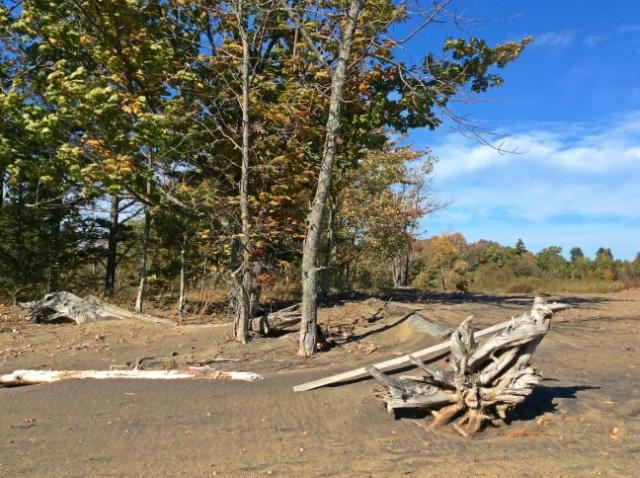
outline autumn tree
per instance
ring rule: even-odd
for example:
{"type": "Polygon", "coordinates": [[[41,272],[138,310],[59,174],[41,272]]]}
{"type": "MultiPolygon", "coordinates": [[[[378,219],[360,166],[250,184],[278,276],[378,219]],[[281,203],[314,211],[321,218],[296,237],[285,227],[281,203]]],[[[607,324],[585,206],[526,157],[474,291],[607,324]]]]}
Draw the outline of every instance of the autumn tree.
{"type": "MultiPolygon", "coordinates": [[[[501,83],[502,79],[491,68],[502,67],[518,56],[526,42],[509,42],[492,49],[481,39],[448,39],[444,46],[445,59],[438,59],[432,54],[427,54],[421,62],[409,66],[395,57],[394,50],[403,41],[391,38],[392,25],[409,19],[409,9],[407,4],[386,2],[374,4],[362,1],[352,0],[345,9],[342,4],[327,4],[311,9],[306,9],[280,2],[288,10],[293,26],[300,31],[310,51],[316,56],[318,65],[326,70],[331,79],[331,90],[324,143],[314,198],[309,210],[302,263],[303,303],[299,354],[305,356],[314,354],[316,335],[319,258],[323,220],[337,154],[338,130],[349,121],[342,117],[342,103],[346,84],[359,73],[373,72],[381,84],[376,90],[380,93],[369,106],[370,114],[377,114],[370,127],[386,125],[398,131],[424,126],[435,128],[441,123],[443,116],[452,116],[447,105],[464,87],[477,94],[501,83]],[[319,32],[318,26],[325,27],[327,18],[340,19],[328,29],[319,32]]],[[[436,1],[421,23],[420,29],[425,27],[445,13],[448,1],[436,1]]]]}

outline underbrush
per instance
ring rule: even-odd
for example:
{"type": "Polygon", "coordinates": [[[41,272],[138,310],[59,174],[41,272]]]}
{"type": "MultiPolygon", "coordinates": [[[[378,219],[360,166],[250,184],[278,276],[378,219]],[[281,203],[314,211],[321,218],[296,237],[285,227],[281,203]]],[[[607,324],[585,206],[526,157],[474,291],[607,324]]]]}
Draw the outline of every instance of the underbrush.
{"type": "Polygon", "coordinates": [[[568,279],[552,278],[548,279],[537,277],[515,277],[499,282],[493,282],[483,281],[479,284],[475,282],[472,290],[476,292],[511,293],[601,293],[609,293],[618,292],[626,288],[626,284],[620,281],[610,281],[594,279],[568,279]]]}

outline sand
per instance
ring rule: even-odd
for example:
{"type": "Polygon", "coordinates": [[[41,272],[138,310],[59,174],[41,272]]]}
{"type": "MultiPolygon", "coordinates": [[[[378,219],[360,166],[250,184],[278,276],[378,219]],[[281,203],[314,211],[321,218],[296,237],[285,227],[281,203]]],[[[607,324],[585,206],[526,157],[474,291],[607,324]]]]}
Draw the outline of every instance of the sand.
{"type": "MultiPolygon", "coordinates": [[[[532,361],[546,379],[510,417],[509,424],[483,430],[474,440],[465,439],[449,429],[428,430],[430,417],[418,416],[394,418],[370,392],[379,386],[371,380],[301,393],[292,392],[293,385],[392,357],[440,342],[405,322],[398,323],[399,315],[369,321],[381,302],[375,299],[340,303],[321,310],[321,322],[329,334],[330,349],[310,359],[295,358],[296,334],[256,339],[244,346],[229,341],[226,328],[190,329],[127,321],[112,321],[81,325],[39,325],[26,323],[15,308],[0,307],[0,372],[23,368],[86,369],[131,364],[138,358],[153,356],[156,367],[170,367],[226,357],[238,361],[214,363],[220,369],[258,372],[266,378],[259,382],[205,382],[103,381],[87,380],[0,389],[0,477],[200,477],[204,476],[257,477],[442,477],[640,477],[640,291],[627,291],[615,294],[552,297],[574,304],[575,308],[558,314],[532,361]]],[[[436,321],[453,327],[473,313],[479,328],[497,323],[530,308],[531,296],[509,296],[426,294],[417,302],[403,303],[436,321]]]]}

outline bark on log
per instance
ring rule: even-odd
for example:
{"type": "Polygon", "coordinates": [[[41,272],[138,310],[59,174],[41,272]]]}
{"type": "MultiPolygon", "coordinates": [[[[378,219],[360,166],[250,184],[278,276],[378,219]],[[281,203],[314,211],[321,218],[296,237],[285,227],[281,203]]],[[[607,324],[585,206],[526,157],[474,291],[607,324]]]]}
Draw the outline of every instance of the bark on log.
{"type": "Polygon", "coordinates": [[[398,379],[389,377],[373,366],[366,369],[379,382],[385,386],[385,390],[374,394],[384,401],[389,412],[407,408],[421,408],[429,410],[435,418],[431,427],[449,423],[460,433],[468,438],[475,435],[486,421],[493,421],[506,418],[506,412],[523,401],[541,380],[541,376],[530,364],[532,354],[549,329],[554,310],[567,307],[560,304],[548,304],[537,296],[530,313],[513,319],[503,330],[479,344],[471,327],[472,317],[467,318],[452,335],[449,343],[451,371],[431,370],[413,356],[413,361],[424,374],[420,376],[402,376],[398,379]]]}
{"type": "Polygon", "coordinates": [[[219,371],[208,367],[191,367],[186,369],[172,370],[107,370],[103,371],[97,370],[71,371],[37,370],[17,370],[8,374],[0,375],[0,386],[18,386],[52,382],[75,379],[144,379],[177,380],[191,379],[200,380],[231,380],[252,381],[263,380],[262,376],[252,372],[219,371]]]}
{"type": "Polygon", "coordinates": [[[267,335],[274,330],[285,328],[299,323],[301,319],[300,302],[291,306],[250,319],[250,330],[259,332],[264,335],[267,335]]]}

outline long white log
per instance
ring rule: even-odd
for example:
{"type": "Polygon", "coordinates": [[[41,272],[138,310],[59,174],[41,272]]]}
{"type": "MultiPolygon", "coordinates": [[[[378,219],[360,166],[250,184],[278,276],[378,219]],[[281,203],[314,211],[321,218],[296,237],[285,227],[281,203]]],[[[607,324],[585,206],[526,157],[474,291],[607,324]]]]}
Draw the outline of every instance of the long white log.
{"type": "MultiPolygon", "coordinates": [[[[450,349],[450,341],[448,340],[442,343],[419,350],[408,354],[371,365],[380,371],[390,371],[412,365],[412,357],[422,359],[449,351],[450,349]]],[[[306,391],[337,383],[365,378],[371,376],[367,369],[370,366],[366,366],[309,382],[292,387],[295,392],[306,391]]],[[[508,326],[512,323],[513,319],[489,327],[474,333],[474,337],[481,337],[498,331],[508,326]]],[[[568,308],[567,304],[553,303],[546,305],[552,311],[556,311],[568,308]]]]}
{"type": "Polygon", "coordinates": [[[48,383],[65,380],[80,379],[144,379],[177,380],[191,379],[202,380],[231,380],[252,381],[263,380],[262,376],[252,372],[220,371],[205,367],[192,367],[187,369],[173,370],[88,370],[78,371],[32,370],[17,370],[8,374],[0,375],[0,386],[25,385],[43,383],[48,383]]]}

